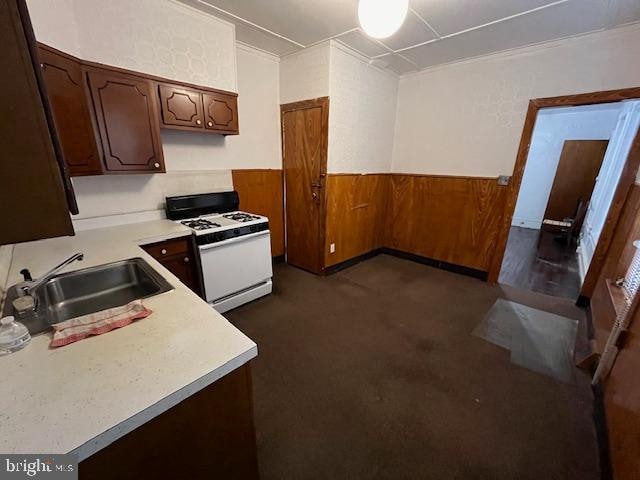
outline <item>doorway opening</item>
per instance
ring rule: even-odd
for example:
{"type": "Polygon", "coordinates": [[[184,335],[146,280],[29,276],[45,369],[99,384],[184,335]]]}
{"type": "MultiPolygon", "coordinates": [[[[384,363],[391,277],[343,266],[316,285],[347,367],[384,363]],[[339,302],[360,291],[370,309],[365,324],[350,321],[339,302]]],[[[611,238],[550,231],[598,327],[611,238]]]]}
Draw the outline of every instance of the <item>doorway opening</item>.
{"type": "MultiPolygon", "coordinates": [[[[603,262],[626,195],[635,178],[640,162],[640,101],[608,92],[531,101],[514,175],[508,195],[503,235],[496,256],[498,262],[489,276],[501,283],[554,296],[576,299],[589,298],[603,262]]],[[[638,88],[620,92],[638,96],[638,88]]]]}

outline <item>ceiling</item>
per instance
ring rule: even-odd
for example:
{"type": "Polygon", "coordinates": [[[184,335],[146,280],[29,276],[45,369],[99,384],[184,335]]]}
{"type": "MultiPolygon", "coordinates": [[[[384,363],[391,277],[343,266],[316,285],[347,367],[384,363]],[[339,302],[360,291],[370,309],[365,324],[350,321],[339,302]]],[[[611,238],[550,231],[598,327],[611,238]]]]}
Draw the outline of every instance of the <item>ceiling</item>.
{"type": "Polygon", "coordinates": [[[235,24],[237,40],[271,53],[282,56],[330,39],[335,39],[371,59],[378,59],[377,64],[400,74],[488,54],[636,22],[640,21],[640,0],[410,0],[410,10],[401,29],[390,37],[381,41],[370,38],[359,28],[357,16],[357,0],[178,0],[194,7],[235,24]]]}

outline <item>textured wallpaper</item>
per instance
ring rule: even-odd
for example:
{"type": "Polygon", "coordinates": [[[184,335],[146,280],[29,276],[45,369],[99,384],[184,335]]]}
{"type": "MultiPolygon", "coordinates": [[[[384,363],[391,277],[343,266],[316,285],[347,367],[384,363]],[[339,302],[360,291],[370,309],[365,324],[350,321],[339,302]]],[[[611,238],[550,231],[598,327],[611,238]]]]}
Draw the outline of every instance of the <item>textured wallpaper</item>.
{"type": "Polygon", "coordinates": [[[640,24],[621,29],[587,35],[539,46],[437,68],[400,79],[397,123],[392,168],[394,172],[480,176],[495,176],[512,173],[528,103],[533,98],[629,87],[640,85],[640,24]]]}
{"type": "Polygon", "coordinates": [[[321,97],[329,95],[329,68],[330,52],[328,42],[301,51],[282,58],[280,64],[280,104],[321,97]]]}
{"type": "Polygon", "coordinates": [[[328,171],[332,173],[374,173],[390,171],[394,136],[398,83],[397,77],[374,67],[338,46],[331,44],[330,79],[330,107],[328,171]]]}
{"type": "Polygon", "coordinates": [[[171,0],[63,0],[52,9],[53,2],[38,0],[29,0],[28,5],[37,39],[85,59],[169,78],[233,91],[237,91],[234,26],[228,23],[171,0]]]}

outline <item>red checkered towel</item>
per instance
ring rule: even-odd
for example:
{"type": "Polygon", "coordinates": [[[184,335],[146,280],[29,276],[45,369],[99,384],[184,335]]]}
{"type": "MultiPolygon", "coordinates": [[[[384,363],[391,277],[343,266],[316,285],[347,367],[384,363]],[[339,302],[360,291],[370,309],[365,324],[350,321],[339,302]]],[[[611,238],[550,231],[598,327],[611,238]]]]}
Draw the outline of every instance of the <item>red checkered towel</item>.
{"type": "Polygon", "coordinates": [[[109,332],[114,329],[123,327],[131,323],[136,320],[144,318],[150,315],[152,311],[144,307],[141,300],[134,300],[128,304],[75,318],[64,321],[53,325],[54,332],[50,347],[61,347],[93,335],[98,335],[109,332]]]}

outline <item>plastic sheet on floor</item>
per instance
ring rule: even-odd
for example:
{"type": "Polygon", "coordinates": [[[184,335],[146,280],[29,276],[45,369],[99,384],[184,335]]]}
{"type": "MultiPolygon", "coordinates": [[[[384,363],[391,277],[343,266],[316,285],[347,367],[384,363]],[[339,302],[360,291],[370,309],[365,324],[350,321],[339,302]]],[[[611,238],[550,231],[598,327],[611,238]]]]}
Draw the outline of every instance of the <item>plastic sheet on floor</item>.
{"type": "Polygon", "coordinates": [[[574,367],[573,360],[578,321],[502,299],[498,299],[481,322],[477,325],[471,334],[511,351],[511,363],[555,378],[568,383],[573,381],[574,367]]]}

